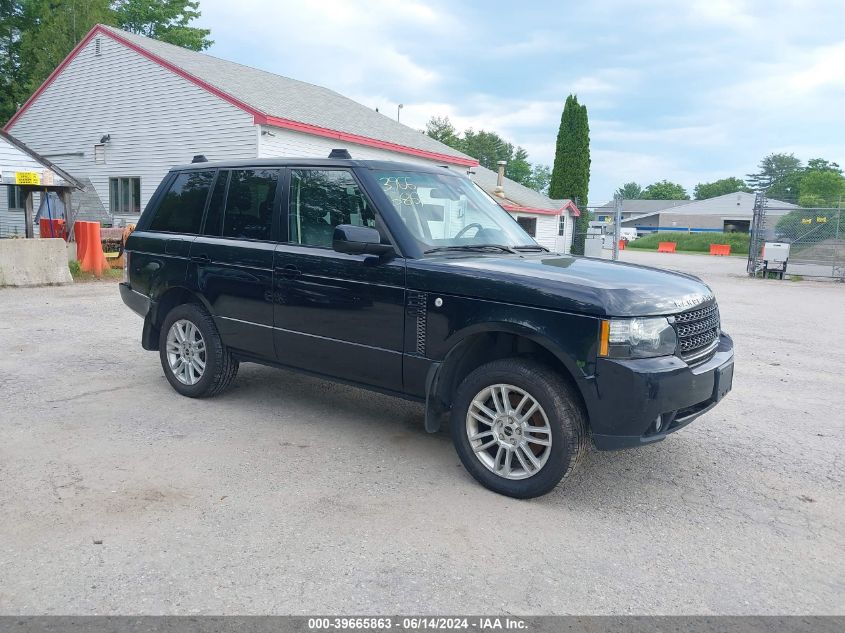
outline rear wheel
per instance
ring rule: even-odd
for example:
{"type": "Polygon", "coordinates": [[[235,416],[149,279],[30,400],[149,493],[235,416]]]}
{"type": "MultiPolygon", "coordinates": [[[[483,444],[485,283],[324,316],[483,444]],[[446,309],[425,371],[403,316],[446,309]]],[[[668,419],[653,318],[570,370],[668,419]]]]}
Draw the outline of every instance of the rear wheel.
{"type": "Polygon", "coordinates": [[[518,498],[529,498],[542,495],[553,489],[571,471],[586,448],[587,439],[585,417],[579,401],[567,383],[553,370],[532,360],[520,359],[504,359],[485,364],[471,373],[458,388],[452,411],[451,428],[453,441],[464,466],[477,481],[495,492],[518,498]]]}
{"type": "Polygon", "coordinates": [[[232,382],[237,374],[239,365],[221,339],[212,318],[203,307],[193,304],[185,304],[174,307],[167,315],[162,325],[159,344],[160,358],[165,375],[173,388],[182,395],[199,398],[213,396],[225,390],[232,382]]]}

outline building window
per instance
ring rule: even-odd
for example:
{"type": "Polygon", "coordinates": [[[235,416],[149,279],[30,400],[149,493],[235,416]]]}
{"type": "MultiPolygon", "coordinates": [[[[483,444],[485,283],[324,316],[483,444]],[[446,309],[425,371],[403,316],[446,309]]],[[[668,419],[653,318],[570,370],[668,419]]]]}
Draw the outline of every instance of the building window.
{"type": "Polygon", "coordinates": [[[566,217],[564,213],[559,216],[559,220],[558,235],[560,236],[564,236],[566,227],[566,217]]]}
{"type": "Polygon", "coordinates": [[[523,229],[527,233],[532,237],[536,237],[536,232],[537,218],[517,217],[517,222],[523,229]]]}
{"type": "Polygon", "coordinates": [[[112,214],[140,214],[140,179],[131,177],[121,177],[119,178],[110,178],[109,182],[110,200],[110,210],[112,214]]]}
{"type": "Polygon", "coordinates": [[[105,144],[100,143],[94,145],[94,152],[95,164],[105,164],[106,160],[105,151],[105,144]]]}
{"type": "Polygon", "coordinates": [[[22,187],[14,185],[7,185],[8,197],[8,208],[11,210],[23,210],[25,203],[25,194],[22,187]]]}

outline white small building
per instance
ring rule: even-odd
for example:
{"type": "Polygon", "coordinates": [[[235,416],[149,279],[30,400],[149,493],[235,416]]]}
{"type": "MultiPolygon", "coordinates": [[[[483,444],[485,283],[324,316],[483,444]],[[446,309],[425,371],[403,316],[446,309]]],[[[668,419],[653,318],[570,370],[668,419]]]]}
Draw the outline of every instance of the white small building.
{"type": "MultiPolygon", "coordinates": [[[[56,217],[48,219],[59,219],[64,213],[65,204],[71,204],[71,192],[76,191],[78,195],[84,188],[84,184],[34,151],[4,130],[0,130],[0,237],[32,237],[38,234],[36,223],[36,211],[42,199],[46,201],[53,200],[56,217]],[[44,196],[48,191],[52,194],[49,198],[44,196]]],[[[47,203],[45,217],[50,216],[50,207],[47,203]]]]}
{"type": "MultiPolygon", "coordinates": [[[[497,174],[478,165],[478,161],[380,113],[328,89],[217,58],[102,25],[94,27],[5,126],[31,147],[70,172],[90,180],[101,202],[118,223],[135,221],[166,172],[173,166],[190,162],[194,155],[203,154],[210,160],[273,157],[326,157],[332,148],[345,147],[355,159],[401,160],[471,172],[478,185],[494,195],[497,174]]],[[[571,242],[572,218],[579,212],[569,201],[555,201],[505,178],[502,205],[546,247],[567,253],[571,242]]]]}

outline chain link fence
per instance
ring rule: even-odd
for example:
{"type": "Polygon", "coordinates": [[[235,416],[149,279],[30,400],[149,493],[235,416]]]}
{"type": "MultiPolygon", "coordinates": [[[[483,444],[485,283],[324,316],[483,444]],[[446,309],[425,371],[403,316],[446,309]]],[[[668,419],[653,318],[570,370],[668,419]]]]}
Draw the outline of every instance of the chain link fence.
{"type": "Polygon", "coordinates": [[[765,246],[767,242],[785,243],[789,245],[789,253],[786,268],[787,275],[830,278],[845,281],[845,211],[840,203],[837,207],[818,207],[814,208],[770,206],[764,193],[757,193],[751,227],[751,234],[747,273],[756,276],[765,274],[766,263],[765,246]]]}

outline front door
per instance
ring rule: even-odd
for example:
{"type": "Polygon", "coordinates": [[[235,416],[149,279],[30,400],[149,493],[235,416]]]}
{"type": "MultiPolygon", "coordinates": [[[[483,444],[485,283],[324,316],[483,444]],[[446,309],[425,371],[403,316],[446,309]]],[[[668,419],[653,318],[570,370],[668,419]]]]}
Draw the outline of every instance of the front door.
{"type": "Polygon", "coordinates": [[[193,284],[210,303],[216,324],[224,343],[233,348],[273,360],[273,260],[279,221],[279,183],[281,170],[264,168],[219,170],[211,195],[202,232],[192,243],[190,253],[193,284]]]}
{"type": "Polygon", "coordinates": [[[373,206],[363,193],[350,169],[291,169],[285,239],[275,252],[275,349],[279,362],[318,373],[394,391],[402,390],[403,310],[405,289],[405,264],[401,257],[382,262],[374,257],[338,253],[331,249],[333,230],[339,223],[380,228],[373,206]]]}

